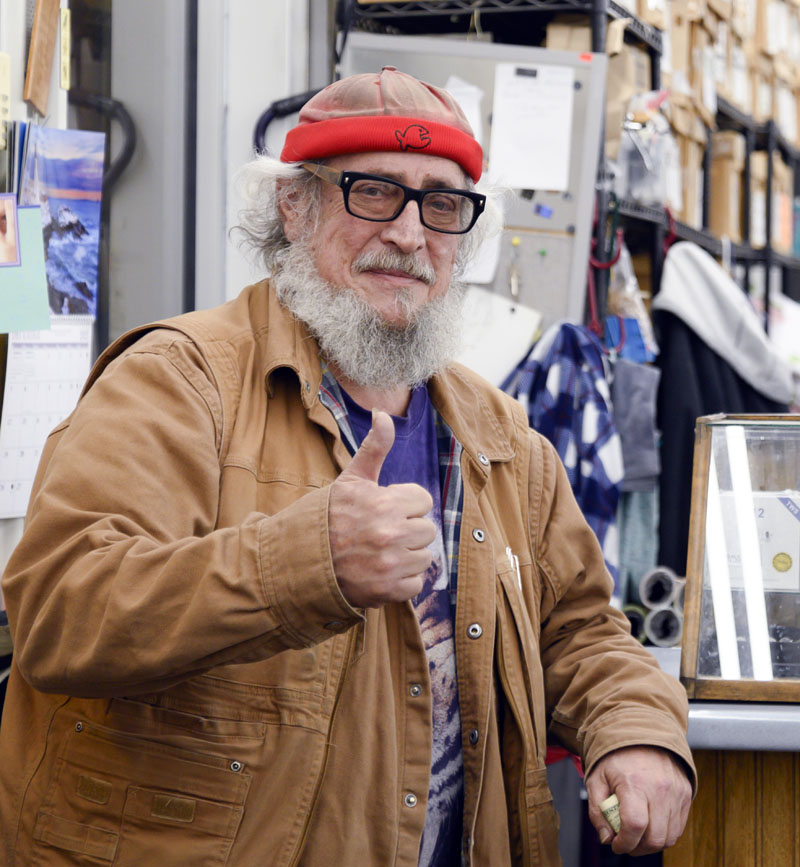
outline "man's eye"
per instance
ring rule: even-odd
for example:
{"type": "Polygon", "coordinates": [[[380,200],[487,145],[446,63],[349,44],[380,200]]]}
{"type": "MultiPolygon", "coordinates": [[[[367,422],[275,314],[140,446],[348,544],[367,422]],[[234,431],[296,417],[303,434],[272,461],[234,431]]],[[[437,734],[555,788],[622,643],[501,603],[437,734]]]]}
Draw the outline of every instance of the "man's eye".
{"type": "Polygon", "coordinates": [[[453,213],[457,208],[457,202],[456,197],[445,195],[428,195],[425,199],[426,206],[433,209],[438,212],[445,213],[453,213]]]}
{"type": "Polygon", "coordinates": [[[360,196],[375,198],[386,197],[396,194],[397,188],[390,185],[380,184],[370,184],[368,185],[359,185],[354,188],[353,192],[360,196]]]}

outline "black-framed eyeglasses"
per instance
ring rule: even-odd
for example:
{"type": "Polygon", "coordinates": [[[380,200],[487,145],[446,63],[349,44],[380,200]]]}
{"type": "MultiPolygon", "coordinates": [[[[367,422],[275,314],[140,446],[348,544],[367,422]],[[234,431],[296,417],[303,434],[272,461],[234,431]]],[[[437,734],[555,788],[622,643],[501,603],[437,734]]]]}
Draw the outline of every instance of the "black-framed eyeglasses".
{"type": "Polygon", "coordinates": [[[340,187],[343,194],[345,209],[353,216],[369,221],[386,222],[397,219],[411,199],[418,204],[421,223],[428,229],[446,234],[462,234],[471,230],[486,205],[486,197],[476,192],[446,188],[418,189],[406,186],[394,180],[376,175],[337,170],[330,167],[313,163],[303,163],[303,168],[325,181],[340,187]]]}

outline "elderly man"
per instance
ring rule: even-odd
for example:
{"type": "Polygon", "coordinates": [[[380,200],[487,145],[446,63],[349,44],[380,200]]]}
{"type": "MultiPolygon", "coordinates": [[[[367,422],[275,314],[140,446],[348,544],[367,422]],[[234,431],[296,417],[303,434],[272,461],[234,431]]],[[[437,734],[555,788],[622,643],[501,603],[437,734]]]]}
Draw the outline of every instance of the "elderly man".
{"type": "Polygon", "coordinates": [[[529,428],[521,406],[451,360],[457,347],[461,289],[453,278],[469,254],[487,197],[475,191],[483,156],[461,111],[448,94],[387,66],[380,74],[352,76],[330,86],[306,103],[278,161],[262,157],[249,167],[243,229],[273,274],[223,307],[151,325],[121,338],[97,363],[76,412],[50,436],[35,486],[25,532],[3,579],[16,650],[0,737],[0,811],[6,864],[233,865],[455,865],[558,864],[557,828],[543,761],[549,735],[583,756],[591,818],[604,841],[614,836],[597,807],[612,792],[619,797],[622,827],[612,844],[616,852],[647,853],[674,843],[684,827],[694,780],[682,690],[630,636],[624,618],[608,604],[611,586],[598,545],[576,507],[563,469],[550,445],[529,428]]]}

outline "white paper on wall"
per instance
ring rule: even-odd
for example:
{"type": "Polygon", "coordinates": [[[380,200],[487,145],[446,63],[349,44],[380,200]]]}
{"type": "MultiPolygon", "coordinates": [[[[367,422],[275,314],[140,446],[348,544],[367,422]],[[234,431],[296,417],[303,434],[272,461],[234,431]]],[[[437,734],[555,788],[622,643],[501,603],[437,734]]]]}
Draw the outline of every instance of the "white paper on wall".
{"type": "Polygon", "coordinates": [[[568,189],[574,92],[574,67],[561,66],[502,63],[496,66],[489,164],[490,181],[516,189],[564,191],[568,189]]]}
{"type": "Polygon", "coordinates": [[[61,317],[53,316],[50,330],[41,331],[16,332],[9,334],[7,365],[0,431],[0,519],[24,516],[43,446],[50,431],[73,410],[91,366],[92,330],[92,317],[61,317]]]}

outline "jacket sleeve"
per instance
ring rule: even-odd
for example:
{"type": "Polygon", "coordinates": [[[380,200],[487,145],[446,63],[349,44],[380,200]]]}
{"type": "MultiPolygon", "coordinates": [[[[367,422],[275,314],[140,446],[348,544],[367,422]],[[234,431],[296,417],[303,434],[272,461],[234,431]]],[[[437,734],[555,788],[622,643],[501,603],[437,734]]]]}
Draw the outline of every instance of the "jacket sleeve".
{"type": "Polygon", "coordinates": [[[259,660],[285,650],[311,646],[357,623],[362,616],[349,606],[337,586],[328,545],[327,486],[311,492],[272,516],[251,512],[239,526],[216,528],[220,486],[220,461],[217,449],[221,426],[221,400],[199,353],[188,340],[162,330],[143,339],[106,369],[80,402],[71,419],[50,436],[59,441],[40,468],[22,540],[11,557],[2,583],[13,633],[15,658],[24,677],[40,691],[89,696],[127,695],[163,688],[220,664],[259,660]],[[286,539],[303,539],[302,544],[287,544],[286,539]]]}
{"type": "Polygon", "coordinates": [[[606,569],[599,544],[576,504],[564,467],[549,441],[532,433],[531,512],[531,536],[542,589],[540,641],[550,732],[570,749],[582,756],[587,775],[602,756],[625,746],[644,745],[666,748],[684,760],[695,788],[696,774],[685,734],[688,722],[688,702],[684,689],[675,678],[661,671],[654,657],[631,636],[628,620],[609,603],[614,584],[606,569]]]}

